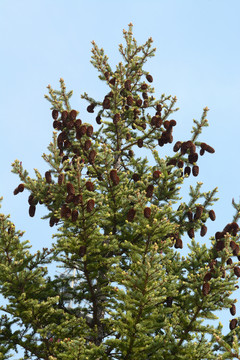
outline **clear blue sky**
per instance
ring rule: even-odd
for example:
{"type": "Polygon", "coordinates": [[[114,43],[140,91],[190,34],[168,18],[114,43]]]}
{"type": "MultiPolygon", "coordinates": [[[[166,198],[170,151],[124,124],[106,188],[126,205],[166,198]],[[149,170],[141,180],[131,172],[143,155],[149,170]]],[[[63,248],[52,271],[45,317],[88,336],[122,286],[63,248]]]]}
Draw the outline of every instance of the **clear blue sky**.
{"type": "Polygon", "coordinates": [[[11,213],[11,218],[18,229],[26,230],[25,238],[30,239],[34,250],[44,246],[50,246],[52,230],[40,217],[46,213],[38,207],[34,218],[28,217],[27,192],[13,197],[13,190],[19,183],[17,176],[11,173],[11,164],[16,158],[22,161],[24,167],[34,176],[33,168],[37,168],[43,173],[48,169],[41,156],[52,138],[52,120],[48,102],[43,98],[48,84],[58,87],[60,77],[64,77],[68,90],[73,89],[72,107],[80,111],[81,118],[95,124],[94,118],[86,112],[86,103],[79,97],[84,91],[97,99],[102,99],[106,92],[105,85],[101,84],[96,71],[90,63],[92,40],[105,49],[112,65],[121,60],[117,45],[122,42],[122,31],[131,21],[134,25],[133,32],[139,44],[144,42],[151,36],[157,49],[156,56],[144,67],[153,75],[156,93],[159,97],[163,93],[177,96],[180,109],[174,117],[178,123],[173,141],[189,139],[193,118],[199,119],[205,106],[211,108],[208,117],[210,127],[205,129],[201,139],[215,148],[215,154],[207,154],[199,161],[200,173],[196,180],[204,182],[204,189],[209,190],[218,185],[220,199],[215,207],[217,220],[209,226],[209,236],[220,230],[231,220],[234,213],[231,203],[232,198],[239,202],[240,196],[239,136],[240,132],[240,110],[239,106],[240,88],[240,2],[236,0],[147,0],[96,1],[58,0],[0,0],[1,85],[0,92],[1,105],[0,138],[1,160],[0,195],[4,197],[2,208],[3,213],[11,213]]]}

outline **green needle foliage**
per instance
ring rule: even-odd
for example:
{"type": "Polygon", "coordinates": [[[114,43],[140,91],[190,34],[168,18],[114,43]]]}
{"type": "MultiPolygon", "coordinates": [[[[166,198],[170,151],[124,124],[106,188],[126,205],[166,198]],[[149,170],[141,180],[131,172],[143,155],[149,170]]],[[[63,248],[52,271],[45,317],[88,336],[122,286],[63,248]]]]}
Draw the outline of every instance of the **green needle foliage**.
{"type": "Polygon", "coordinates": [[[29,242],[21,240],[22,232],[16,229],[8,216],[0,214],[0,290],[8,305],[1,305],[0,334],[0,359],[8,359],[19,347],[25,350],[23,359],[66,360],[133,360],[240,359],[238,346],[240,333],[239,320],[235,315],[236,309],[232,296],[240,276],[238,223],[240,205],[232,201],[237,215],[210,239],[210,245],[201,245],[194,240],[197,232],[203,237],[207,234],[207,222],[215,220],[214,206],[217,189],[202,193],[200,181],[190,188],[189,202],[184,202],[180,196],[180,189],[189,176],[194,180],[199,174],[198,157],[214,153],[214,149],[200,139],[203,128],[208,126],[206,107],[200,120],[194,120],[192,133],[188,140],[173,142],[173,131],[177,121],[169,118],[176,110],[176,97],[162,95],[159,100],[154,97],[153,78],[143,67],[146,61],[155,54],[151,38],[139,47],[132,34],[132,23],[123,33],[127,45],[118,47],[123,58],[113,71],[104,52],[93,42],[92,63],[99,73],[99,77],[110,88],[103,100],[95,100],[85,93],[81,97],[88,102],[87,111],[93,114],[97,124],[93,126],[80,119],[81,113],[71,108],[70,99],[73,91],[67,92],[63,79],[60,79],[60,91],[48,87],[54,128],[53,139],[43,157],[50,167],[43,176],[37,169],[35,179],[30,178],[18,160],[14,162],[12,171],[19,175],[21,183],[14,191],[15,196],[24,190],[29,192],[29,215],[33,217],[38,206],[46,206],[49,225],[57,228],[51,248],[31,253],[29,242]],[[229,333],[223,336],[221,323],[217,322],[215,310],[230,309],[229,333]],[[133,150],[139,147],[143,153],[150,152],[155,160],[154,166],[150,166],[146,158],[136,158],[133,150]],[[63,268],[62,274],[50,278],[47,266],[53,261],[63,268]],[[172,144],[172,155],[162,156],[165,144],[172,144]],[[181,256],[181,248],[189,246],[187,257],[181,256]],[[208,319],[215,320],[215,326],[208,323],[208,319]]]}

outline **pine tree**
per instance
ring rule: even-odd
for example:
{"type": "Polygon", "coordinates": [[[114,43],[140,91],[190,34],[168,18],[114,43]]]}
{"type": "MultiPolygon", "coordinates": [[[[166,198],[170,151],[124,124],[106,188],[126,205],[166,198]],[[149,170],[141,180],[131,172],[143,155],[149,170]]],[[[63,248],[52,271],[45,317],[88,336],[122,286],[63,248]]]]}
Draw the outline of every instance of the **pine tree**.
{"type": "Polygon", "coordinates": [[[25,352],[24,359],[98,360],[115,359],[127,360],[220,359],[240,358],[238,347],[240,333],[236,313],[235,301],[231,298],[240,276],[238,223],[240,205],[233,202],[236,213],[232,220],[212,236],[207,244],[195,241],[195,236],[207,236],[207,222],[215,220],[214,206],[217,188],[207,192],[201,191],[202,182],[190,187],[190,201],[184,202],[180,196],[181,186],[190,177],[194,182],[199,172],[198,157],[214,153],[214,149],[200,139],[203,128],[208,126],[207,116],[208,108],[204,109],[200,121],[195,120],[191,136],[184,141],[172,141],[176,121],[169,118],[176,110],[176,97],[162,95],[160,99],[154,99],[153,76],[143,69],[145,62],[155,54],[151,38],[139,47],[132,34],[132,23],[127,31],[122,32],[127,45],[118,47],[123,58],[113,71],[104,52],[93,41],[92,64],[100,73],[99,78],[107,84],[109,91],[103,99],[96,100],[85,94],[81,97],[88,102],[87,111],[95,117],[94,126],[80,119],[82,113],[70,107],[71,92],[67,92],[64,81],[60,78],[60,91],[48,86],[53,122],[53,140],[48,147],[49,153],[42,156],[50,168],[44,175],[35,169],[36,179],[31,179],[19,160],[14,162],[12,171],[20,176],[20,184],[14,191],[14,196],[23,191],[29,191],[29,216],[34,217],[38,206],[46,206],[49,225],[57,228],[50,250],[45,248],[32,255],[29,242],[21,240],[23,233],[15,228],[9,217],[0,214],[0,292],[9,303],[1,306],[0,333],[0,359],[6,359],[20,346],[25,352]],[[208,324],[207,319],[217,320],[215,310],[230,309],[229,333],[223,336],[221,323],[208,324]],[[49,276],[47,267],[54,260],[64,269],[61,275],[49,276]],[[146,158],[137,158],[134,153],[138,147],[141,153],[151,152],[155,162],[152,167],[146,158]],[[161,156],[166,144],[171,144],[171,155],[161,156]],[[182,247],[189,248],[186,257],[181,255],[182,247]]]}

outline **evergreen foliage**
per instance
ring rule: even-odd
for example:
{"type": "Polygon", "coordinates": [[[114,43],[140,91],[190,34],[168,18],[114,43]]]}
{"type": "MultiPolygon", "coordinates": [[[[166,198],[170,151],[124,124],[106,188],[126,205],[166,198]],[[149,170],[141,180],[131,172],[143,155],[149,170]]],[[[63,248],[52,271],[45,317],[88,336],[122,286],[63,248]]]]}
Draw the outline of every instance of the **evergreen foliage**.
{"type": "Polygon", "coordinates": [[[190,187],[190,200],[185,203],[179,195],[182,184],[189,176],[195,179],[199,174],[198,156],[212,156],[214,149],[200,139],[203,127],[208,126],[206,107],[199,121],[195,120],[192,133],[188,140],[173,142],[173,132],[177,122],[170,117],[176,110],[176,97],[162,95],[160,99],[154,99],[153,76],[142,68],[146,61],[155,54],[151,38],[139,47],[132,34],[132,24],[123,33],[127,45],[118,46],[123,59],[113,71],[104,52],[93,42],[92,63],[99,73],[99,78],[107,84],[109,91],[102,100],[95,100],[85,93],[81,97],[88,102],[87,111],[95,114],[96,124],[92,125],[80,120],[81,113],[71,108],[70,99],[73,91],[67,92],[64,81],[60,78],[60,91],[48,86],[53,122],[53,139],[43,157],[50,167],[44,175],[35,169],[36,179],[31,179],[19,160],[14,162],[12,171],[20,177],[21,184],[14,190],[14,196],[23,191],[29,191],[29,215],[34,218],[38,205],[46,206],[49,225],[57,228],[51,248],[39,250],[36,254],[31,254],[29,242],[21,240],[23,233],[15,228],[8,216],[0,214],[0,292],[9,303],[1,306],[0,333],[0,359],[7,359],[19,346],[26,351],[22,359],[75,360],[122,360],[225,359],[240,358],[238,346],[240,333],[236,313],[235,301],[231,298],[240,276],[238,223],[240,205],[233,202],[236,213],[232,221],[210,238],[211,245],[199,244],[194,237],[198,231],[203,238],[207,232],[207,222],[215,220],[214,205],[217,189],[207,192],[201,190],[202,182],[190,187]],[[222,324],[209,325],[205,320],[216,319],[215,310],[230,309],[228,335],[222,335],[222,324]],[[155,166],[150,166],[146,158],[136,158],[134,151],[136,147],[149,150],[155,159],[155,166]],[[50,278],[47,267],[53,260],[63,268],[63,274],[50,278]],[[172,155],[159,155],[166,144],[172,144],[172,155]],[[188,256],[181,256],[181,248],[189,246],[188,256]]]}

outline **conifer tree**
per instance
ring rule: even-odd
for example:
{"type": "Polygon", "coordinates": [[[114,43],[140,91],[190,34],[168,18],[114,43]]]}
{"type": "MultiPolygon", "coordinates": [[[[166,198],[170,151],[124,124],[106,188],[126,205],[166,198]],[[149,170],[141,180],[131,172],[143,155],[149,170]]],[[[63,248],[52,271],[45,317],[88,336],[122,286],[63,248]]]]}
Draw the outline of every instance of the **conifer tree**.
{"type": "Polygon", "coordinates": [[[0,334],[0,359],[8,359],[19,347],[25,350],[22,359],[67,360],[134,360],[239,359],[239,319],[236,315],[236,301],[232,297],[240,277],[238,224],[240,205],[233,202],[236,213],[231,221],[214,234],[207,234],[207,223],[215,220],[214,206],[217,188],[204,193],[197,179],[199,173],[198,156],[213,156],[214,148],[202,140],[202,129],[208,126],[207,116],[208,108],[204,109],[200,121],[195,120],[191,135],[182,141],[173,138],[176,121],[170,117],[176,110],[176,97],[163,95],[158,99],[154,98],[153,76],[143,68],[147,60],[155,54],[151,38],[139,47],[132,33],[132,24],[122,33],[127,45],[118,47],[123,58],[113,71],[104,52],[93,42],[92,63],[99,73],[99,78],[109,87],[105,97],[97,100],[84,93],[81,98],[87,101],[87,110],[95,120],[91,125],[81,118],[81,110],[72,109],[70,103],[71,92],[66,91],[64,80],[60,78],[60,91],[48,86],[49,94],[45,96],[51,103],[53,126],[53,139],[43,157],[50,169],[44,174],[35,169],[36,177],[31,179],[19,160],[13,162],[13,170],[20,178],[20,183],[14,191],[14,196],[24,191],[29,191],[28,205],[30,217],[35,217],[39,206],[45,206],[47,222],[57,230],[49,249],[44,248],[32,254],[29,242],[20,240],[24,232],[15,228],[8,215],[0,215],[0,291],[8,305],[1,305],[0,334]],[[218,321],[214,311],[229,308],[229,334],[222,335],[222,325],[218,321]],[[185,203],[180,196],[180,189],[190,176],[196,185],[190,187],[190,198],[185,203]],[[53,260],[62,267],[62,275],[49,276],[47,267],[53,260]],[[144,156],[148,150],[153,156],[155,163],[151,167],[146,157],[135,157],[136,147],[144,156]],[[163,155],[165,144],[171,144],[171,155],[163,155]],[[200,243],[194,239],[199,236],[211,239],[200,243]],[[186,257],[181,254],[183,247],[189,247],[186,257]],[[207,324],[209,319],[215,319],[215,325],[207,324]]]}

